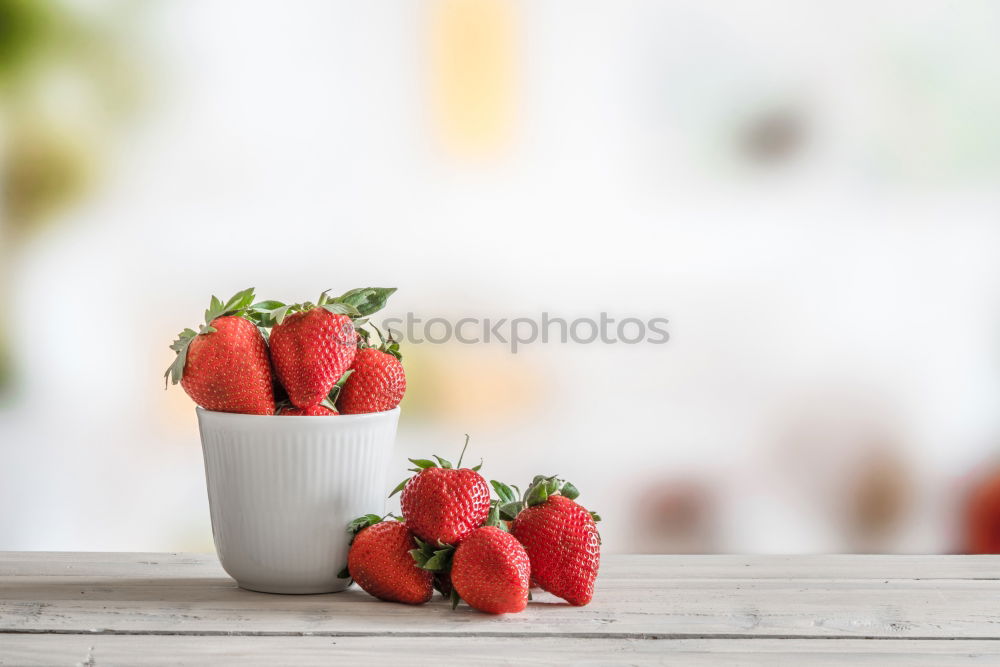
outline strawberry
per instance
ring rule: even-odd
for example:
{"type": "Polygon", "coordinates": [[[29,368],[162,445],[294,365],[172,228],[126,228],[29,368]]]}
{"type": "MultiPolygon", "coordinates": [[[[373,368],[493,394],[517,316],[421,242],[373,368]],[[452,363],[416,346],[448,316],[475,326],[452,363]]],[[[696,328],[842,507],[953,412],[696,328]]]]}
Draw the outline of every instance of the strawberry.
{"type": "Polygon", "coordinates": [[[279,414],[283,416],[335,416],[339,414],[336,410],[333,410],[321,404],[317,404],[306,408],[299,408],[292,406],[285,407],[281,409],[279,414]]]}
{"type": "Polygon", "coordinates": [[[405,392],[406,386],[405,376],[398,352],[391,352],[381,348],[365,347],[358,350],[351,367],[354,372],[341,390],[338,406],[343,414],[371,413],[391,410],[399,404],[405,392]]]}
{"type": "Polygon", "coordinates": [[[417,474],[399,484],[389,497],[402,490],[401,509],[409,527],[415,535],[428,543],[453,545],[484,523],[490,511],[490,492],[485,480],[478,472],[481,464],[470,469],[461,467],[461,456],[456,469],[449,461],[436,457],[438,463],[425,459],[408,459],[418,467],[411,469],[417,474]]]}
{"type": "Polygon", "coordinates": [[[964,552],[972,554],[1000,554],[1000,470],[994,469],[976,479],[965,501],[963,510],[964,544],[964,552]]]}
{"type": "Polygon", "coordinates": [[[287,392],[290,400],[296,407],[307,408],[323,401],[354,360],[357,351],[358,337],[353,318],[367,317],[383,307],[395,288],[358,288],[335,298],[328,297],[327,292],[322,293],[316,304],[310,302],[288,305],[275,301],[266,301],[253,305],[252,311],[258,324],[263,327],[271,327],[270,343],[272,359],[276,375],[287,392]]]}
{"type": "Polygon", "coordinates": [[[450,572],[435,572],[433,581],[435,590],[439,591],[443,597],[447,599],[451,597],[453,589],[450,574],[450,572]]]}
{"type": "Polygon", "coordinates": [[[498,527],[489,525],[478,528],[465,538],[456,549],[451,562],[451,582],[458,595],[475,609],[491,614],[514,613],[524,610],[528,601],[531,564],[525,549],[514,536],[498,527]]]}
{"type": "Polygon", "coordinates": [[[256,325],[240,315],[245,314],[253,299],[253,287],[234,295],[225,305],[213,295],[209,308],[205,313],[205,324],[196,332],[191,329],[184,329],[170,348],[176,352],[176,358],[164,375],[167,381],[175,384],[179,382],[188,395],[201,407],[214,411],[269,415],[275,412],[272,372],[266,343],[256,325]]]}
{"type": "Polygon", "coordinates": [[[412,604],[423,604],[432,598],[432,573],[417,566],[410,552],[417,548],[414,538],[404,523],[394,520],[384,521],[378,515],[367,515],[351,522],[348,530],[354,534],[348,557],[347,573],[342,572],[340,576],[350,576],[365,592],[383,600],[412,604]]]}
{"type": "Polygon", "coordinates": [[[419,548],[409,551],[415,562],[422,569],[434,572],[434,587],[451,600],[454,609],[463,598],[474,609],[495,614],[522,612],[530,598],[529,590],[531,578],[530,560],[522,545],[502,527],[498,505],[491,508],[485,525],[474,530],[455,547],[444,544],[434,546],[415,537],[419,548]]]}
{"type": "Polygon", "coordinates": [[[537,476],[526,492],[523,501],[518,501],[508,486],[496,482],[492,483],[498,494],[501,518],[512,517],[511,533],[524,547],[530,558],[532,579],[543,589],[577,606],[587,605],[592,598],[600,560],[600,537],[595,523],[600,517],[590,512],[573,500],[580,494],[573,485],[553,477],[537,476]]]}
{"type": "Polygon", "coordinates": [[[311,308],[291,315],[273,327],[270,338],[271,352],[276,374],[288,393],[290,401],[299,408],[306,408],[318,404],[325,398],[339,378],[349,367],[356,353],[357,336],[351,319],[345,315],[334,314],[323,308],[311,308]]]}

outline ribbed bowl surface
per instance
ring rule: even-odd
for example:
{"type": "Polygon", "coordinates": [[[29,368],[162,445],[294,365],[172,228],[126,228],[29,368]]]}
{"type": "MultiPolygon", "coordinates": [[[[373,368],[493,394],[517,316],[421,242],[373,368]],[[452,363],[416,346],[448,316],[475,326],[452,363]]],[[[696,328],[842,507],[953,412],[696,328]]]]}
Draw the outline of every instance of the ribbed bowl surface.
{"type": "Polygon", "coordinates": [[[348,545],[347,522],[365,513],[384,513],[386,493],[386,472],[395,437],[400,408],[381,413],[327,417],[256,416],[207,411],[197,407],[204,457],[214,541],[223,567],[243,588],[272,593],[327,593],[345,589],[348,581],[336,576],[346,566],[348,545]]]}

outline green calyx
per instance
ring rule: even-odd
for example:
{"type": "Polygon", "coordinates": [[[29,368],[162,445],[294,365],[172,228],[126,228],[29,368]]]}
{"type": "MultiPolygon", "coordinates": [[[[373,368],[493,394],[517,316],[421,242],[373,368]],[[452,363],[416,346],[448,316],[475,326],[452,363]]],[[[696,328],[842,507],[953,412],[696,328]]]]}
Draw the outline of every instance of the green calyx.
{"type": "MultiPolygon", "coordinates": [[[[461,464],[470,439],[469,435],[465,434],[466,440],[459,458],[457,465],[453,465],[450,461],[434,455],[435,461],[428,459],[417,459],[409,458],[408,460],[416,466],[407,470],[420,474],[423,470],[431,468],[456,469],[461,468],[461,464]]],[[[399,483],[392,491],[389,495],[390,498],[397,493],[401,492],[412,477],[408,477],[399,483]]],[[[478,472],[482,466],[482,460],[480,463],[470,469],[478,472]]]]}
{"type": "Polygon", "coordinates": [[[332,410],[337,410],[336,403],[342,390],[348,379],[354,372],[354,369],[348,369],[344,373],[333,387],[327,396],[321,402],[322,405],[332,410]]]}
{"type": "MultiPolygon", "coordinates": [[[[451,570],[452,562],[456,547],[439,542],[437,546],[428,543],[415,536],[413,537],[418,547],[409,551],[417,567],[430,571],[438,575],[449,575],[451,570]]],[[[449,593],[445,593],[440,576],[434,576],[434,588],[448,597],[452,606],[452,610],[456,608],[461,599],[458,593],[452,584],[449,593]]]]}
{"type": "Polygon", "coordinates": [[[380,345],[376,346],[372,344],[372,334],[365,328],[358,328],[358,333],[360,338],[358,349],[373,348],[390,355],[401,361],[402,357],[400,350],[399,342],[394,339],[390,330],[388,336],[372,323],[367,323],[378,335],[380,341],[380,345]]]}
{"type": "Polygon", "coordinates": [[[349,522],[347,528],[347,532],[352,536],[352,540],[362,529],[381,522],[384,517],[376,514],[366,514],[349,522]]]}
{"type": "Polygon", "coordinates": [[[280,301],[268,300],[253,304],[250,308],[250,316],[259,326],[268,328],[281,324],[289,314],[308,311],[317,308],[322,308],[335,315],[345,315],[354,320],[356,325],[364,324],[357,318],[366,318],[384,307],[389,296],[396,291],[396,288],[385,288],[368,287],[352,289],[338,297],[330,297],[326,289],[315,302],[307,302],[296,304],[286,304],[280,301]]]}
{"type": "Polygon", "coordinates": [[[189,328],[184,329],[170,347],[176,354],[176,358],[164,374],[166,388],[170,383],[176,384],[181,380],[186,362],[188,348],[191,342],[197,335],[214,333],[216,330],[211,324],[216,318],[229,315],[248,316],[254,297],[254,288],[250,287],[237,293],[225,303],[213,295],[210,300],[210,305],[204,314],[205,322],[199,328],[197,332],[189,328]]]}
{"type": "Polygon", "coordinates": [[[413,537],[418,547],[409,551],[417,566],[428,571],[445,573],[450,571],[451,563],[455,548],[439,541],[437,546],[430,544],[415,536],[413,537]]]}
{"type": "MultiPolygon", "coordinates": [[[[518,486],[510,486],[494,480],[490,482],[498,498],[492,502],[491,511],[495,507],[501,520],[512,521],[525,508],[545,503],[551,495],[561,495],[572,500],[576,499],[580,494],[579,490],[571,483],[554,476],[536,475],[522,495],[518,486]]],[[[600,516],[593,512],[590,513],[595,522],[600,521],[600,516]]]]}
{"type": "Polygon", "coordinates": [[[381,516],[376,514],[367,514],[357,518],[349,522],[346,530],[351,536],[350,542],[353,543],[354,538],[364,529],[368,527],[382,522],[388,519],[402,521],[402,519],[390,513],[381,516]]]}
{"type": "Polygon", "coordinates": [[[509,532],[506,524],[504,520],[502,520],[499,503],[496,501],[492,501],[490,505],[490,509],[485,522],[483,526],[490,526],[498,528],[505,532],[509,532]]]}

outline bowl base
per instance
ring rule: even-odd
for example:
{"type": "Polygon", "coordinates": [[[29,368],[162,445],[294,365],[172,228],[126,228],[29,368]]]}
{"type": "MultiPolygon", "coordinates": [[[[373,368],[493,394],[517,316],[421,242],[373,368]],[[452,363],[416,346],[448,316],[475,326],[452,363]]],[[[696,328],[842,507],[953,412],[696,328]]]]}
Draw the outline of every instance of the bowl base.
{"type": "Polygon", "coordinates": [[[236,581],[238,587],[242,589],[254,592],[273,594],[296,595],[304,595],[336,593],[345,591],[350,586],[337,584],[321,586],[312,585],[292,586],[260,584],[249,582],[236,581]]]}

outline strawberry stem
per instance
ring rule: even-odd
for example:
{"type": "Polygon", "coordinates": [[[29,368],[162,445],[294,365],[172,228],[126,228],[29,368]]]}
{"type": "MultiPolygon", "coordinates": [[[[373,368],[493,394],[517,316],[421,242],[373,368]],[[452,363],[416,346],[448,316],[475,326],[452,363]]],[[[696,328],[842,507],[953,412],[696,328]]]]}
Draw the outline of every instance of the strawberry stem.
{"type": "Polygon", "coordinates": [[[469,443],[470,438],[469,434],[465,434],[465,443],[461,452],[460,457],[456,466],[456,468],[461,468],[462,459],[464,458],[464,454],[466,450],[469,443]]]}

